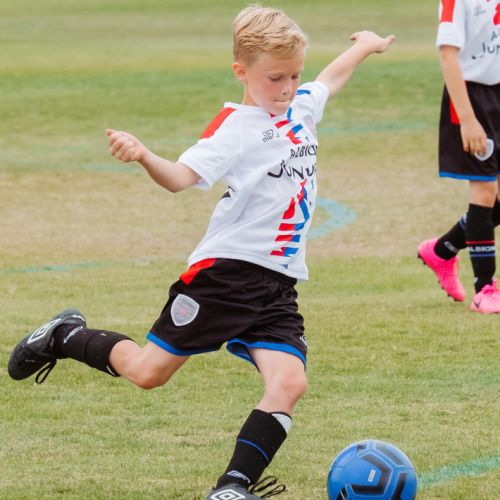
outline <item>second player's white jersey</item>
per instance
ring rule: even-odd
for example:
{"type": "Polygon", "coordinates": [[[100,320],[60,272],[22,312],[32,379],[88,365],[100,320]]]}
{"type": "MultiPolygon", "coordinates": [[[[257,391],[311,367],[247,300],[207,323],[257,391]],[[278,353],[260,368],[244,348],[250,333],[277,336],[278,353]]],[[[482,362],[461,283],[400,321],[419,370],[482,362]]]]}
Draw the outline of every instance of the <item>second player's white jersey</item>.
{"type": "Polygon", "coordinates": [[[500,84],[500,0],[440,0],[439,17],[440,22],[437,37],[437,46],[450,45],[461,49],[459,55],[462,72],[465,80],[489,85],[500,84]]]}
{"type": "Polygon", "coordinates": [[[305,259],[306,235],[311,223],[316,201],[316,155],[318,146],[315,126],[321,119],[329,94],[327,87],[319,82],[301,85],[286,115],[273,116],[260,107],[228,103],[211,123],[198,142],[179,157],[179,161],[193,169],[202,178],[196,186],[208,190],[218,179],[227,183],[227,190],[216,206],[204,237],[189,258],[190,265],[207,258],[232,258],[251,262],[301,280],[307,279],[308,275],[305,259]]]}

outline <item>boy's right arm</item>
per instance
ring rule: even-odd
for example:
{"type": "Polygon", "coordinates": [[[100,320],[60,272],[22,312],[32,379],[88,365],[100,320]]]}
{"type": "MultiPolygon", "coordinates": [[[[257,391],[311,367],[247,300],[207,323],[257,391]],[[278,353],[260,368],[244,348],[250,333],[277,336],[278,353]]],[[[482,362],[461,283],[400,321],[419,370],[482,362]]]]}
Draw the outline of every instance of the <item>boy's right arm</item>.
{"type": "Polygon", "coordinates": [[[190,168],[184,164],[179,162],[172,162],[158,156],[145,147],[136,137],[131,134],[126,132],[107,129],[106,132],[109,138],[109,143],[110,153],[118,159],[127,163],[133,161],[137,161],[143,166],[154,181],[169,191],[174,193],[182,190],[194,184],[200,180],[200,176],[190,168]]]}
{"type": "Polygon", "coordinates": [[[459,48],[447,45],[441,45],[439,49],[440,62],[445,81],[446,87],[454,106],[460,122],[460,128],[464,151],[473,154],[485,154],[487,146],[486,142],[487,136],[482,126],[477,119],[468,95],[466,86],[461,69],[459,61],[459,48]]]}

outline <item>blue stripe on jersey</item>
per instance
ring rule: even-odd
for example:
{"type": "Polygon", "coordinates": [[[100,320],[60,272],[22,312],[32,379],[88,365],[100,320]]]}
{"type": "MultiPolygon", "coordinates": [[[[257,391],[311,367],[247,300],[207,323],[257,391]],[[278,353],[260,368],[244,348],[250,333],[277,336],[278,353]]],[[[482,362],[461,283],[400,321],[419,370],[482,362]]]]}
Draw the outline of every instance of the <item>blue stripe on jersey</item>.
{"type": "Polygon", "coordinates": [[[297,95],[310,94],[311,94],[311,90],[305,89],[298,89],[296,93],[297,95]]]}
{"type": "Polygon", "coordinates": [[[227,342],[226,348],[230,353],[250,362],[256,366],[254,361],[249,352],[248,349],[253,348],[260,348],[284,352],[294,355],[300,359],[303,363],[305,367],[306,363],[306,359],[303,353],[298,349],[287,344],[281,343],[261,341],[255,342],[247,342],[237,338],[233,338],[227,342]]]}
{"type": "Polygon", "coordinates": [[[283,256],[286,257],[293,255],[298,252],[298,248],[286,247],[285,247],[283,256]]]}
{"type": "Polygon", "coordinates": [[[148,340],[174,355],[181,356],[186,356],[205,353],[206,352],[210,352],[219,350],[219,348],[211,348],[195,350],[181,350],[172,346],[172,345],[157,337],[151,332],[149,332],[146,337],[148,340]]]}

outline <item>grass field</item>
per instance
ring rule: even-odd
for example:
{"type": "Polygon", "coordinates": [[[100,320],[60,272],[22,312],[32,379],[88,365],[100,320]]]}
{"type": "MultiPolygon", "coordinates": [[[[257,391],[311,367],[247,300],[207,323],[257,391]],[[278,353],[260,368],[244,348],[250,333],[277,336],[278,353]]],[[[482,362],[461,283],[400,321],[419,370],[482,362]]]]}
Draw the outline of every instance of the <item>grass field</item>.
{"type": "MultiPolygon", "coordinates": [[[[207,193],[192,189],[173,196],[155,185],[138,166],[121,164],[109,157],[104,129],[108,127],[130,130],[158,153],[172,159],[193,143],[224,101],[239,101],[242,91],[230,72],[231,54],[230,22],[245,2],[214,0],[64,0],[3,0],[0,9],[0,306],[3,332],[0,353],[0,499],[36,498],[201,499],[225,466],[240,426],[261,395],[260,378],[250,367],[224,352],[195,357],[163,388],[147,392],[68,360],[61,362],[43,385],[11,381],[6,369],[9,353],[19,338],[63,308],[79,307],[91,326],[120,331],[141,342],[164,304],[169,285],[183,270],[188,255],[203,233],[212,208],[224,189],[221,184],[207,193]]],[[[415,259],[418,242],[446,230],[466,208],[466,185],[438,180],[436,173],[437,119],[442,82],[434,45],[438,1],[401,2],[394,0],[318,1],[278,1],[312,37],[304,81],[315,77],[321,68],[349,44],[348,34],[364,28],[398,36],[390,53],[367,60],[337,99],[329,104],[321,125],[319,163],[321,204],[308,253],[311,280],[299,286],[301,312],[305,315],[309,344],[308,373],[311,387],[296,411],[292,433],[268,470],[289,486],[285,499],[325,500],[327,474],[332,458],[349,443],[366,438],[389,440],[409,454],[420,477],[420,499],[497,499],[500,495],[500,343],[497,317],[479,317],[443,295],[430,272],[415,259]],[[351,224],[329,231],[328,201],[336,201],[356,215],[351,224]]],[[[464,252],[461,273],[470,298],[472,287],[470,265],[464,252]]]]}

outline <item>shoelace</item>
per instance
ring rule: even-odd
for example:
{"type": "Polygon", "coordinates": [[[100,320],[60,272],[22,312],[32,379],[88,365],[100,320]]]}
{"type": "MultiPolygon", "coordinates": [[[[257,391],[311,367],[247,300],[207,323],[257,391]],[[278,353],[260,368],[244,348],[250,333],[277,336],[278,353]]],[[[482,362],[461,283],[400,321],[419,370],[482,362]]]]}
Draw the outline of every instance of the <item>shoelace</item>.
{"type": "Polygon", "coordinates": [[[265,493],[259,498],[269,498],[287,491],[285,485],[277,485],[278,479],[273,476],[269,476],[262,479],[256,483],[250,488],[249,492],[256,495],[256,497],[258,493],[265,493]],[[269,491],[263,491],[267,489],[269,491]]]}
{"type": "Polygon", "coordinates": [[[35,379],[36,384],[42,384],[55,366],[57,362],[56,358],[55,360],[52,360],[39,371],[36,376],[35,379]]]}

